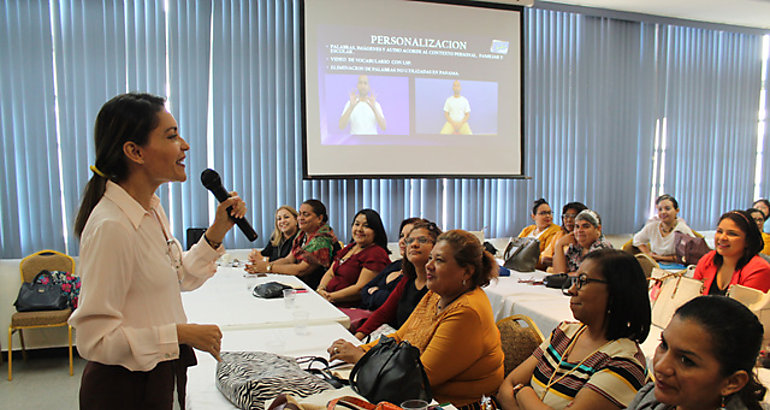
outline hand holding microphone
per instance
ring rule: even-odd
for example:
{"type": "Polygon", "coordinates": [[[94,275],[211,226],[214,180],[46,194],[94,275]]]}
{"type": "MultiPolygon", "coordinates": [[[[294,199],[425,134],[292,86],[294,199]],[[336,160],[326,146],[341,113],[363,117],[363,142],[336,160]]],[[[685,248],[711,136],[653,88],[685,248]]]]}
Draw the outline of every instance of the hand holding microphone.
{"type": "MultiPolygon", "coordinates": [[[[236,224],[239,228],[250,241],[256,240],[258,235],[247,220],[243,218],[246,212],[246,207],[244,202],[239,198],[235,192],[231,194],[226,191],[222,185],[221,179],[217,172],[211,169],[207,169],[202,172],[201,177],[202,184],[209,190],[210,190],[221,204],[217,211],[217,216],[214,223],[210,229],[212,230],[218,225],[218,221],[222,215],[220,209],[227,205],[225,215],[236,224]]],[[[233,226],[229,225],[224,230],[219,238],[214,238],[208,237],[209,240],[219,241],[223,238],[225,233],[233,226]]],[[[217,233],[212,234],[217,236],[217,233]]]]}

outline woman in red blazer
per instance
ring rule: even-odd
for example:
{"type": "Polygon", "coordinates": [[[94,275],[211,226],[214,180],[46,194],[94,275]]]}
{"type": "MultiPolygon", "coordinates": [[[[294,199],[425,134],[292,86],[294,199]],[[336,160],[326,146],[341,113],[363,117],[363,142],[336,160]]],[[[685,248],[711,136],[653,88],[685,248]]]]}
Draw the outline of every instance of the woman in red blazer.
{"type": "Polygon", "coordinates": [[[703,295],[725,295],[729,285],[738,284],[767,292],[770,288],[770,264],[758,255],[759,251],[763,248],[763,240],[757,227],[746,212],[740,210],[736,210],[723,214],[720,218],[714,239],[715,249],[701,258],[695,270],[694,277],[704,281],[703,295]]]}

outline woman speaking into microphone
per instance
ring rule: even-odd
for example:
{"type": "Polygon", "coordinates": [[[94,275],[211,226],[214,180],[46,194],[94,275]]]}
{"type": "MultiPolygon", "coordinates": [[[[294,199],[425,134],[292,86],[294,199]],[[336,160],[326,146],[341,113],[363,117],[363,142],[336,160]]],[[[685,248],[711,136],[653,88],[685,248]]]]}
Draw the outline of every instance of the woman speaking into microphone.
{"type": "Polygon", "coordinates": [[[216,325],[188,324],[179,291],[196,289],[216,272],[215,260],[224,253],[221,241],[234,224],[231,217],[240,218],[246,214],[246,204],[234,193],[217,207],[215,219],[197,244],[185,253],[170,231],[167,217],[155,192],[162,183],[187,180],[184,159],[190,147],[180,135],[175,119],[164,107],[164,99],[150,94],[129,93],[114,97],[101,108],[95,123],[95,165],[90,167],[94,174],[87,184],[75,223],[75,233],[80,239],[80,269],[82,288],[79,307],[69,320],[77,330],[79,354],[88,360],[81,380],[80,409],[169,409],[173,407],[175,386],[180,404],[184,409],[186,368],[196,363],[192,348],[207,352],[218,359],[222,334],[216,325]]]}

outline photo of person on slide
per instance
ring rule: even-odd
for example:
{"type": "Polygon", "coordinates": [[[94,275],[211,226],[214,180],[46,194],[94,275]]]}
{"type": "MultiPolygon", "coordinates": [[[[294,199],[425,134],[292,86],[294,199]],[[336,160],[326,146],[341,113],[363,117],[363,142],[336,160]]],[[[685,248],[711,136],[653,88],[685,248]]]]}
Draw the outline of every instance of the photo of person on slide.
{"type": "Polygon", "coordinates": [[[468,121],[471,109],[468,99],[461,95],[461,85],[459,80],[454,80],[452,88],[454,94],[446,99],[443,110],[446,121],[440,132],[442,134],[454,134],[471,135],[472,133],[468,121]]]}
{"type": "Polygon", "coordinates": [[[339,127],[342,131],[350,124],[350,134],[355,135],[374,135],[378,134],[378,126],[384,132],[386,128],[386,121],[381,107],[373,93],[370,92],[368,75],[360,75],[358,78],[357,89],[350,92],[350,99],[346,103],[339,121],[339,127]]]}

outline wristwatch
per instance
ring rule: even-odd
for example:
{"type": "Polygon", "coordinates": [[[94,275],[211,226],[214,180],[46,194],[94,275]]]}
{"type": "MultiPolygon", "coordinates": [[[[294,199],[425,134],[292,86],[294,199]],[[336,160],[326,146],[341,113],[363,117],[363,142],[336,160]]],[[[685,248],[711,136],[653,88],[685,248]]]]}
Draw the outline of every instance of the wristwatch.
{"type": "Polygon", "coordinates": [[[272,272],[272,263],[269,263],[266,268],[267,272],[272,272]]]}

